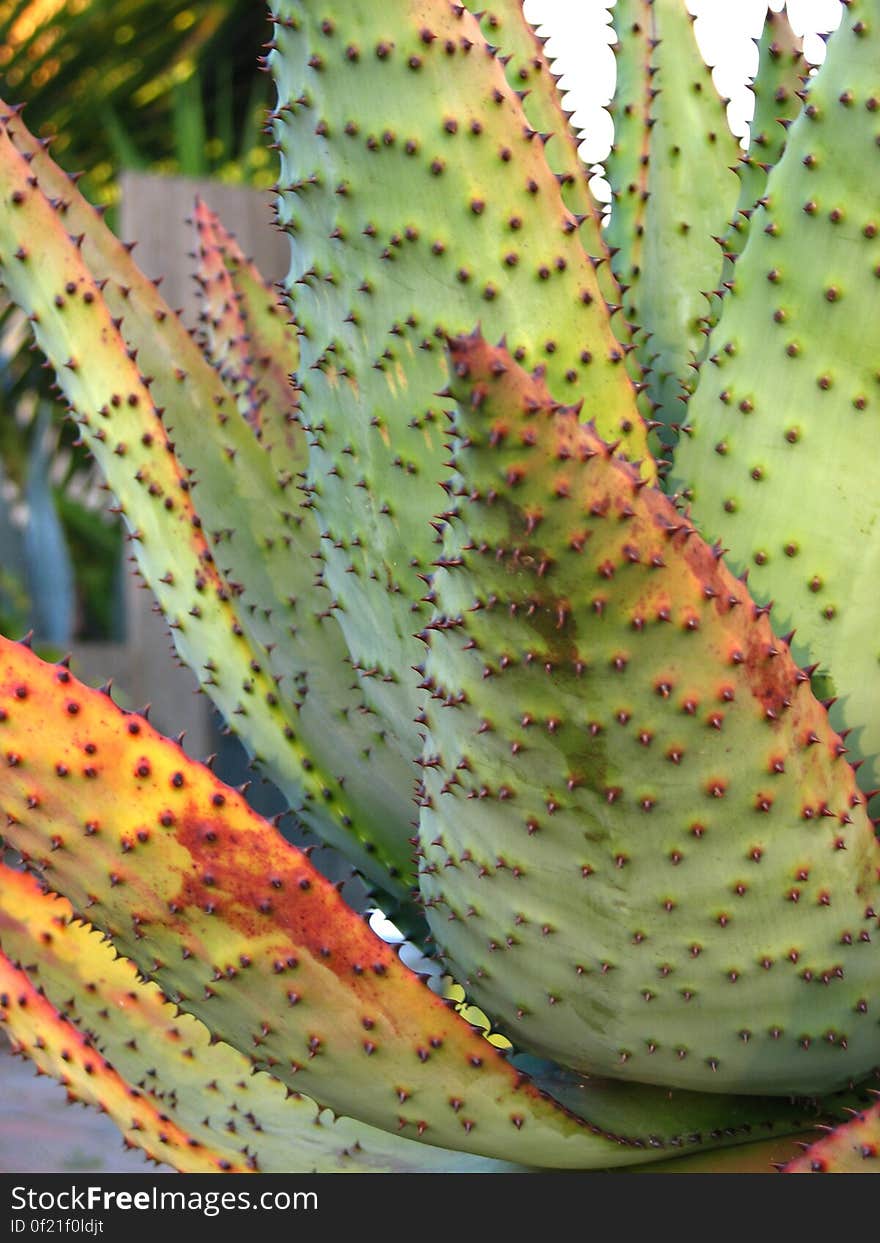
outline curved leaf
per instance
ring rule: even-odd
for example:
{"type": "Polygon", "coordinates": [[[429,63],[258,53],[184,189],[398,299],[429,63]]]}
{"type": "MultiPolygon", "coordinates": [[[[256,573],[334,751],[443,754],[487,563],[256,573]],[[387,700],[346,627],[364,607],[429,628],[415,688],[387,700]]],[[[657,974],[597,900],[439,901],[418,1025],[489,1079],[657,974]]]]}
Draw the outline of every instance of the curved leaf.
{"type": "Polygon", "coordinates": [[[49,1000],[36,989],[22,970],[16,968],[0,950],[0,1023],[7,1029],[14,1051],[27,1053],[41,1072],[58,1076],[68,1091],[68,1099],[91,1105],[108,1114],[121,1131],[127,1146],[142,1148],[149,1157],[188,1172],[217,1172],[220,1168],[247,1172],[244,1162],[235,1165],[208,1149],[171,1119],[157,1102],[125,1082],[94,1047],[88,1037],[59,1015],[49,1000]]]}
{"type": "Polygon", "coordinates": [[[722,259],[715,238],[725,231],[736,204],[737,182],[731,167],[737,161],[738,147],[728,127],[725,112],[691,30],[693,20],[682,0],[618,0],[613,16],[617,37],[617,87],[612,108],[615,124],[615,142],[605,167],[614,198],[607,238],[614,252],[613,268],[624,290],[624,315],[636,328],[637,357],[646,370],[647,394],[657,421],[678,426],[685,410],[681,400],[692,386],[691,364],[703,350],[702,320],[707,308],[706,297],[719,281],[722,259]]]}
{"type": "Polygon", "coordinates": [[[736,171],[740,182],[740,191],[734,220],[724,239],[725,250],[738,254],[742,250],[747,236],[747,222],[764,193],[769,172],[778,162],[784,150],[788,128],[800,111],[801,84],[807,68],[802,51],[802,40],[794,34],[786,13],[768,10],[759,44],[759,66],[752,88],[756,105],[750,125],[748,151],[741,157],[736,171]]]}
{"type": "Polygon", "coordinates": [[[363,708],[327,594],[314,582],[318,533],[296,500],[294,478],[278,474],[211,366],[127,253],[13,115],[0,138],[2,279],[28,312],[82,431],[121,503],[143,573],[151,585],[173,632],[176,647],[226,718],[308,825],[343,850],[375,881],[405,894],[402,878],[409,870],[411,759],[363,708]],[[37,233],[47,262],[26,261],[37,233]]]}
{"type": "Polygon", "coordinates": [[[364,0],[339,6],[331,21],[316,0],[285,0],[276,8],[276,32],[270,62],[279,92],[274,127],[282,158],[278,217],[293,240],[288,290],[300,333],[301,418],[309,434],[309,494],[322,535],[325,573],[365,696],[401,738],[419,739],[412,723],[422,703],[407,673],[420,657],[413,635],[429,612],[424,584],[436,551],[434,519],[443,471],[444,334],[468,330],[478,318],[494,333],[505,331],[521,357],[544,362],[561,391],[585,398],[607,433],[653,473],[644,427],[593,268],[537,134],[472,12],[441,0],[404,0],[392,9],[364,0]]]}
{"type": "Polygon", "coordinates": [[[571,409],[553,402],[541,377],[524,373],[506,351],[474,336],[452,342],[453,391],[458,403],[442,555],[432,584],[437,611],[427,628],[424,782],[420,828],[422,888],[436,942],[478,1003],[522,1046],[582,1071],[707,1091],[812,1093],[842,1086],[876,1064],[877,1040],[871,1001],[878,976],[875,935],[880,909],[880,849],[840,739],[786,647],[714,550],[571,409]]]}
{"type": "Polygon", "coordinates": [[[208,356],[219,371],[225,386],[237,396],[240,408],[262,442],[270,449],[276,445],[283,450],[287,468],[307,465],[307,450],[304,436],[296,421],[297,391],[290,380],[298,359],[297,333],[278,301],[278,294],[265,281],[204,201],[198,198],[193,217],[198,239],[198,270],[196,274],[201,297],[201,314],[208,356]]]}
{"type": "MultiPolygon", "coordinates": [[[[157,986],[143,981],[132,963],[121,957],[88,925],[78,921],[67,901],[43,890],[35,878],[0,864],[0,939],[5,955],[22,967],[30,981],[59,1012],[47,1025],[74,1048],[92,1050],[106,1077],[116,1072],[128,1086],[128,1098],[152,1107],[186,1137],[186,1147],[154,1144],[152,1153],[180,1169],[275,1172],[431,1172],[502,1172],[519,1167],[434,1148],[319,1110],[315,1103],[265,1074],[254,1075],[250,1060],[222,1042],[212,1040],[203,1024],[169,1004],[157,986]]],[[[45,1043],[46,1005],[24,1031],[20,1004],[10,1012],[11,1027],[43,1070],[63,1079],[69,1075],[71,1062],[45,1043]]],[[[130,1131],[125,1107],[112,1112],[129,1139],[158,1138],[159,1120],[148,1130],[130,1131]]],[[[89,1081],[94,1096],[94,1076],[89,1081]]]]}
{"type": "Polygon", "coordinates": [[[107,695],[78,684],[64,667],[45,665],[25,647],[0,639],[0,746],[8,764],[0,801],[7,818],[6,838],[62,893],[180,1007],[203,1021],[212,1034],[248,1054],[253,1065],[328,1108],[413,1139],[524,1164],[577,1168],[655,1159],[664,1150],[576,1118],[545,1096],[398,959],[343,902],[336,889],[235,793],[135,715],[122,713],[107,695]]]}
{"type": "Polygon", "coordinates": [[[865,760],[858,777],[865,791],[880,787],[880,662],[876,631],[876,583],[880,574],[880,495],[876,485],[878,321],[875,312],[880,264],[880,234],[875,187],[880,156],[875,108],[880,97],[880,5],[874,0],[853,0],[829,42],[826,61],[810,83],[806,106],[788,132],[786,151],[767,179],[766,202],[751,219],[747,244],[735,267],[733,285],[711,337],[697,392],[689,405],[690,434],[678,447],[672,479],[707,537],[722,540],[737,571],[748,571],[751,590],[760,603],[772,602],[772,619],[779,632],[794,631],[793,649],[802,663],[818,666],[835,728],[845,732],[852,758],[865,760]]]}

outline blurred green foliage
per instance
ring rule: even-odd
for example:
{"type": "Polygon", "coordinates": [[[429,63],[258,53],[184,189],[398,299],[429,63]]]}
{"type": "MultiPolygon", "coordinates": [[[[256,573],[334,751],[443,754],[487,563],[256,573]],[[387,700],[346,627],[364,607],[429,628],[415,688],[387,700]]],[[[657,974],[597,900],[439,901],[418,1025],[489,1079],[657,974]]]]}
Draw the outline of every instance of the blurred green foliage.
{"type": "Polygon", "coordinates": [[[251,0],[208,0],[187,3],[175,0],[0,0],[0,67],[6,96],[26,105],[29,128],[43,135],[54,135],[54,156],[69,170],[88,168],[88,195],[100,203],[113,202],[119,168],[131,167],[267,185],[272,179],[271,163],[258,138],[270,92],[268,78],[257,70],[257,54],[271,31],[264,6],[251,0]]]}

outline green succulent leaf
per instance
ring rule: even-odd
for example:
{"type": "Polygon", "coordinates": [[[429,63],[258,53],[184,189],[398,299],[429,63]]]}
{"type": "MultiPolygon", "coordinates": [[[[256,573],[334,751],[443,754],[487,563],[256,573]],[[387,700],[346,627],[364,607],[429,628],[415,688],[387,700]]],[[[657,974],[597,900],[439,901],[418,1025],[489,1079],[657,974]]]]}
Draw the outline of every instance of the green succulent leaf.
{"type": "MultiPolygon", "coordinates": [[[[389,946],[310,861],[231,789],[138,717],[21,645],[0,638],[0,808],[15,867],[0,862],[0,1018],[18,1051],[117,1122],[126,1142],[185,1171],[664,1169],[872,1171],[880,1149],[877,1016],[880,844],[869,806],[880,785],[875,581],[880,571],[873,432],[880,66],[880,0],[849,0],[820,74],[801,91],[798,45],[785,18],[767,14],[749,152],[738,153],[682,0],[619,0],[611,229],[604,231],[551,65],[519,2],[278,0],[264,66],[275,78],[278,221],[292,243],[283,304],[202,201],[193,210],[202,319],[190,333],[15,110],[0,105],[0,276],[13,300],[4,341],[16,350],[27,318],[82,438],[117,496],[139,571],[154,589],[181,656],[306,826],[345,852],[401,929],[429,927],[434,962],[389,946]],[[672,477],[648,448],[653,428],[667,446],[684,430],[672,477]]],[[[117,37],[138,54],[89,101],[110,106],[111,141],[130,146],[132,111],[171,93],[179,158],[204,172],[230,144],[241,84],[231,56],[216,73],[185,58],[245,14],[230,0],[175,15],[173,35],[126,0],[117,37]],[[183,61],[157,66],[187,24],[183,61]],[[219,83],[216,110],[201,105],[213,75],[219,83]]],[[[88,0],[74,10],[0,3],[0,41],[12,87],[28,67],[54,91],[70,83],[58,149],[72,151],[81,43],[107,16],[88,0]]],[[[23,369],[15,362],[5,383],[20,412],[23,369]]],[[[144,123],[135,154],[155,149],[144,123]]]]}
{"type": "Polygon", "coordinates": [[[413,635],[428,612],[424,581],[436,552],[436,484],[443,474],[444,335],[467,329],[480,317],[489,331],[508,332],[512,349],[534,364],[543,360],[560,390],[586,397],[609,437],[618,437],[634,458],[647,459],[645,431],[592,264],[580,243],[578,224],[544,155],[542,135],[533,129],[498,57],[469,10],[438,0],[406,0],[392,9],[363,0],[341,6],[330,16],[318,5],[288,0],[278,6],[271,65],[279,92],[274,130],[281,153],[279,216],[293,243],[288,289],[300,334],[301,419],[310,436],[309,469],[310,497],[322,536],[325,577],[367,698],[417,754],[419,740],[412,723],[421,702],[407,674],[419,655],[413,635]]]}
{"type": "MultiPolygon", "coordinates": [[[[802,40],[795,35],[784,11],[778,13],[768,10],[758,48],[758,69],[752,88],[755,101],[747,152],[741,156],[736,168],[740,189],[734,216],[721,241],[724,257],[721,282],[711,296],[705,328],[714,327],[721,312],[724,292],[733,278],[734,263],[745,246],[750,220],[764,194],[769,171],[780,159],[785,146],[787,130],[800,111],[801,88],[807,66],[802,53],[802,40]]],[[[708,351],[704,345],[701,360],[708,351]]]]}
{"type": "MultiPolygon", "coordinates": [[[[502,1172],[519,1167],[430,1147],[319,1109],[312,1100],[266,1074],[254,1075],[252,1060],[221,1041],[213,1040],[204,1024],[170,1004],[157,985],[148,982],[89,925],[77,919],[68,901],[44,889],[34,877],[0,864],[0,942],[5,956],[26,974],[28,1005],[10,1000],[6,1008],[9,1031],[40,1068],[75,1089],[112,1114],[130,1140],[181,1170],[223,1172],[502,1172]],[[61,1044],[40,1048],[34,1037],[44,1034],[47,1005],[58,1011],[48,1024],[61,1044]],[[83,1076],[79,1052],[99,1065],[99,1078],[83,1076]],[[149,1115],[151,1126],[130,1127],[131,1110],[149,1115]],[[114,1072],[127,1086],[125,1101],[118,1102],[114,1072]],[[35,989],[42,995],[38,1020],[33,1015],[35,989]],[[97,1087],[106,1077],[116,1092],[97,1087]]],[[[0,961],[0,976],[11,997],[22,988],[22,977],[0,961]]]]}
{"type": "Polygon", "coordinates": [[[793,31],[785,11],[775,12],[768,10],[758,47],[759,59],[758,69],[752,88],[755,99],[754,113],[750,125],[748,150],[741,158],[736,170],[741,185],[734,220],[724,238],[724,249],[738,255],[743,248],[748,232],[748,220],[764,193],[769,172],[778,162],[784,150],[788,128],[800,111],[800,94],[807,68],[802,49],[802,41],[793,31]]]}
{"type": "Polygon", "coordinates": [[[846,734],[851,758],[865,761],[858,775],[865,791],[880,786],[880,653],[876,630],[876,584],[880,570],[880,509],[876,484],[877,320],[874,311],[880,262],[880,241],[875,189],[880,163],[876,110],[880,92],[880,5],[853,0],[829,42],[826,62],[810,82],[806,106],[789,131],[785,153],[768,177],[764,204],[755,212],[720,320],[711,337],[697,392],[689,407],[690,434],[678,447],[672,480],[708,539],[721,539],[736,570],[749,572],[750,589],[762,604],[771,602],[775,629],[794,632],[793,649],[800,662],[817,666],[832,704],[831,723],[846,734]]]}
{"type": "MultiPolygon", "coordinates": [[[[410,756],[366,709],[354,684],[342,635],[333,619],[330,597],[314,579],[319,532],[298,501],[293,468],[281,470],[259,442],[221,379],[128,253],[13,115],[0,138],[0,277],[30,315],[38,341],[52,362],[75,417],[122,507],[140,565],[172,629],[175,645],[222,713],[310,827],[344,851],[376,882],[405,895],[404,877],[410,868],[410,756]],[[39,263],[31,250],[35,227],[51,263],[39,263]],[[234,499],[228,486],[233,463],[236,483],[234,499]]],[[[302,466],[301,434],[296,449],[302,466]]]]}
{"type": "Polygon", "coordinates": [[[77,683],[65,667],[45,665],[25,647],[0,639],[0,733],[10,775],[0,795],[7,822],[6,839],[126,955],[173,1001],[294,1091],[304,1091],[323,1106],[410,1138],[502,1159],[562,1166],[619,1164],[633,1145],[591,1128],[550,1101],[401,962],[344,903],[335,887],[230,789],[137,717],[121,712],[106,695],[77,683]]]}
{"type": "Polygon", "coordinates": [[[801,1137],[790,1136],[777,1139],[761,1139],[719,1152],[700,1152],[643,1167],[645,1172],[661,1174],[770,1174],[776,1172],[801,1152],[808,1141],[801,1137]]]}
{"type": "Polygon", "coordinates": [[[715,239],[724,233],[737,201],[737,181],[732,169],[739,151],[727,124],[725,111],[691,31],[693,20],[682,0],[619,0],[613,12],[617,37],[617,87],[611,110],[615,124],[615,142],[605,167],[614,199],[607,239],[614,252],[613,269],[623,288],[624,316],[634,327],[638,359],[645,371],[646,395],[655,419],[666,425],[680,425],[684,411],[682,400],[694,382],[691,365],[703,350],[702,321],[707,309],[706,295],[716,288],[723,260],[715,239]]]}
{"type": "Polygon", "coordinates": [[[425,685],[431,697],[424,721],[421,882],[433,933],[455,973],[518,1043],[546,1057],[595,1073],[708,1091],[814,1093],[839,1087],[870,1070],[877,1058],[876,1024],[870,1013],[878,966],[871,942],[880,908],[880,849],[842,744],[787,649],[741,583],[660,492],[650,487],[570,408],[552,401],[543,379],[524,372],[505,350],[474,336],[452,342],[453,464],[442,554],[432,583],[437,611],[426,629],[425,685]]]}
{"type": "MultiPolygon", "coordinates": [[[[78,684],[65,667],[45,665],[25,647],[0,639],[0,743],[8,765],[0,800],[7,821],[6,840],[96,928],[177,1006],[292,1091],[306,1094],[324,1108],[410,1139],[525,1165],[567,1168],[608,1167],[658,1159],[685,1146],[742,1143],[753,1125],[778,1133],[803,1128],[804,1113],[781,1102],[732,1103],[729,1108],[660,1093],[647,1097],[639,1114],[625,1090],[619,1110],[617,1085],[592,1080],[576,1089],[578,1116],[555,1102],[422,981],[346,906],[336,889],[232,791],[136,715],[121,712],[107,695],[78,684]],[[593,1106],[603,1119],[631,1120],[632,1133],[591,1120],[593,1106]],[[729,1124],[700,1130],[721,1112],[729,1124]]],[[[28,962],[43,963],[38,935],[28,962]]]]}
{"type": "Polygon", "coordinates": [[[27,975],[0,950],[0,1024],[7,1034],[13,1051],[30,1057],[39,1073],[54,1074],[66,1086],[69,1102],[79,1101],[107,1113],[120,1130],[126,1147],[140,1147],[150,1159],[175,1165],[182,1172],[217,1172],[222,1169],[246,1173],[246,1165],[219,1156],[167,1116],[165,1109],[151,1097],[130,1086],[94,1046],[88,1036],[60,1015],[47,997],[32,982],[27,975]]]}
{"type": "MultiPolygon", "coordinates": [[[[605,265],[599,273],[600,282],[610,270],[608,249],[601,228],[601,210],[591,191],[589,171],[581,159],[578,149],[578,137],[571,124],[572,113],[564,109],[557,84],[558,78],[544,50],[544,42],[525,17],[521,0],[492,0],[490,6],[477,12],[483,32],[491,45],[497,45],[510,86],[521,95],[523,108],[529,125],[540,133],[548,165],[558,179],[564,204],[580,220],[579,235],[582,244],[596,266],[605,265]]],[[[619,302],[619,289],[611,276],[602,291],[613,304],[619,302]]]]}
{"type": "Polygon", "coordinates": [[[193,215],[198,241],[198,270],[196,274],[200,296],[204,342],[207,354],[225,384],[236,396],[242,413],[268,451],[277,444],[287,467],[296,463],[303,470],[308,462],[305,440],[297,421],[297,392],[290,378],[298,359],[297,334],[278,298],[278,291],[268,284],[205,202],[198,198],[193,215]]]}

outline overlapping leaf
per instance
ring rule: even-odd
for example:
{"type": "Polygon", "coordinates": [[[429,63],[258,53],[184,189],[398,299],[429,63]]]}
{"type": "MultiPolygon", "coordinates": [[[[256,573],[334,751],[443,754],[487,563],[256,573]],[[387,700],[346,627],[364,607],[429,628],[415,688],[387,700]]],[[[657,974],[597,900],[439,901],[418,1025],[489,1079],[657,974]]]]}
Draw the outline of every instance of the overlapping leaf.
{"type": "Polygon", "coordinates": [[[542,379],[522,371],[507,351],[475,336],[453,342],[453,466],[442,556],[432,584],[437,610],[426,631],[424,787],[420,828],[422,884],[434,936],[475,998],[525,1047],[585,1071],[710,1091],[825,1092],[871,1070],[878,1053],[872,998],[877,978],[876,931],[880,897],[880,850],[842,743],[786,646],[714,550],[571,410],[553,402],[542,379]]]}
{"type": "Polygon", "coordinates": [[[877,324],[875,309],[880,268],[880,232],[875,189],[880,166],[877,113],[880,96],[880,6],[873,0],[853,0],[829,43],[826,61],[810,84],[806,106],[790,129],[784,154],[768,177],[764,203],[751,218],[746,246],[735,267],[733,285],[710,341],[698,388],[687,413],[692,432],[678,447],[673,479],[707,538],[722,540],[737,571],[749,571],[750,588],[761,603],[773,602],[772,618],[779,631],[795,630],[794,650],[803,664],[818,664],[836,728],[846,731],[852,758],[865,760],[859,776],[866,791],[880,786],[880,653],[876,639],[877,579],[880,572],[880,511],[876,484],[877,324]]]}
{"type": "Polygon", "coordinates": [[[254,1075],[251,1060],[222,1042],[213,1040],[205,1026],[169,1003],[156,985],[145,982],[132,965],[75,916],[68,902],[43,890],[34,878],[0,865],[0,946],[21,971],[0,964],[8,979],[7,1020],[10,1032],[42,1070],[68,1081],[68,1087],[109,1112],[130,1141],[181,1170],[237,1172],[477,1171],[502,1172],[513,1166],[431,1148],[318,1109],[314,1102],[268,1075],[254,1075]],[[58,1043],[46,1042],[50,1032],[58,1043]]]}
{"type": "Polygon", "coordinates": [[[444,334],[468,329],[480,318],[492,332],[507,331],[518,356],[545,364],[566,395],[588,395],[602,413],[603,429],[652,472],[642,423],[593,267],[579,239],[579,223],[543,153],[543,135],[533,128],[492,43],[488,44],[473,13],[440,0],[407,0],[393,9],[359,0],[328,16],[318,4],[287,0],[278,6],[271,64],[279,92],[274,131],[281,151],[280,220],[294,242],[288,289],[301,334],[301,417],[310,435],[309,468],[311,499],[322,535],[326,575],[365,695],[401,737],[406,735],[421,703],[407,676],[419,653],[413,634],[428,613],[424,580],[436,551],[433,516],[443,459],[444,334]]]}
{"type": "Polygon", "coordinates": [[[152,587],[174,634],[175,644],[221,711],[307,823],[348,853],[372,879],[404,892],[401,877],[409,870],[410,760],[384,726],[366,712],[356,691],[341,634],[331,615],[331,597],[315,580],[317,533],[308,514],[301,509],[294,471],[279,473],[212,367],[128,254],[14,116],[8,116],[2,143],[3,212],[0,227],[0,275],[28,312],[83,433],[120,501],[143,573],[152,587]],[[31,240],[37,234],[47,262],[39,262],[31,240]]]}
{"type": "Polygon", "coordinates": [[[721,256],[714,238],[725,231],[737,199],[737,181],[731,169],[739,151],[726,122],[725,112],[691,31],[693,21],[682,0],[619,0],[613,12],[617,36],[617,86],[612,107],[616,139],[606,166],[614,203],[607,237],[614,250],[613,268],[624,289],[624,315],[636,329],[637,357],[646,370],[647,394],[655,418],[665,424],[681,424],[684,409],[682,399],[692,385],[691,363],[702,352],[702,318],[707,310],[706,295],[715,288],[721,272],[721,256]]]}

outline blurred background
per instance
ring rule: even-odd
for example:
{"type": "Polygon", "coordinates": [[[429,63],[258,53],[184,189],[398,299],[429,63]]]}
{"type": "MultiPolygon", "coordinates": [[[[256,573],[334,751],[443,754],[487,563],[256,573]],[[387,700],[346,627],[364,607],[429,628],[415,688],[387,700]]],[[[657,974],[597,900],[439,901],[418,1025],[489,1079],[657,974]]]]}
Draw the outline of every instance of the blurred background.
{"type": "MultiPolygon", "coordinates": [[[[283,277],[287,244],[271,227],[270,194],[276,168],[262,131],[273,88],[256,61],[271,32],[263,3],[246,0],[0,0],[0,94],[7,105],[25,104],[29,129],[52,140],[54,158],[71,174],[84,169],[80,186],[125,240],[138,242],[137,259],[150,277],[164,277],[163,292],[193,328],[197,323],[189,231],[180,227],[199,192],[272,281],[283,277]]],[[[185,747],[198,758],[217,751],[216,772],[233,785],[248,779],[246,759],[171,653],[167,630],[129,571],[123,529],[109,510],[111,502],[52,389],[51,376],[29,350],[27,323],[0,295],[0,633],[16,638],[32,629],[35,647],[50,660],[72,651],[75,672],[95,684],[112,675],[116,700],[135,709],[152,700],[151,720],[168,733],[186,732],[185,747]]],[[[79,1107],[59,1125],[64,1090],[3,1055],[1,1063],[0,1171],[144,1170],[139,1154],[120,1154],[117,1130],[79,1107]]],[[[611,198],[601,169],[614,135],[607,107],[615,86],[610,4],[600,0],[525,0],[525,13],[545,37],[582,140],[581,151],[600,201],[611,198]]],[[[757,44],[766,10],[766,0],[688,0],[701,50],[725,99],[732,131],[746,143],[753,101],[748,83],[757,68],[757,44]]],[[[811,65],[822,62],[825,34],[840,21],[840,0],[789,0],[787,12],[811,65]]],[[[284,807],[275,791],[257,781],[247,795],[262,814],[272,815],[284,807]]]]}

